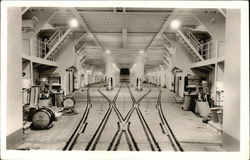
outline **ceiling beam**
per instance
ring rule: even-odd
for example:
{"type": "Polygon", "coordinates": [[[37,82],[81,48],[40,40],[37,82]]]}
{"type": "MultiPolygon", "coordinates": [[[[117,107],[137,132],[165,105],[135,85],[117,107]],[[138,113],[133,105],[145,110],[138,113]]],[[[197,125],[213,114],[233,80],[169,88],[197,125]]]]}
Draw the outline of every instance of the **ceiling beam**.
{"type": "Polygon", "coordinates": [[[206,28],[206,30],[213,38],[214,36],[210,30],[209,30],[205,24],[206,23],[203,23],[201,19],[197,16],[195,12],[193,12],[192,16],[193,14],[193,16],[199,24],[206,28]]]}
{"type": "Polygon", "coordinates": [[[179,10],[177,9],[173,9],[172,13],[170,14],[166,21],[163,25],[159,31],[150,42],[146,48],[145,47],[145,52],[149,49],[154,42],[160,38],[160,37],[169,25],[171,21],[175,18],[179,10]]]}
{"type": "Polygon", "coordinates": [[[218,11],[226,18],[226,13],[223,9],[219,8],[218,7],[218,11]]]}
{"type": "MultiPolygon", "coordinates": [[[[130,32],[129,34],[133,36],[152,36],[158,32],[130,32]]],[[[120,35],[120,32],[116,31],[118,32],[91,32],[94,34],[101,34],[106,35],[104,34],[111,35],[120,35]]],[[[79,32],[81,31],[76,31],[76,33],[79,32]]]]}
{"type": "Polygon", "coordinates": [[[127,48],[127,29],[125,28],[123,29],[122,30],[122,36],[123,44],[123,48],[127,48]]]}
{"type": "Polygon", "coordinates": [[[22,11],[22,15],[27,12],[30,8],[31,7],[25,7],[22,11]]]}
{"type": "Polygon", "coordinates": [[[206,67],[212,70],[214,70],[214,67],[213,66],[207,65],[206,67]]]}
{"type": "Polygon", "coordinates": [[[74,16],[78,21],[81,27],[92,37],[93,37],[93,39],[96,45],[100,47],[104,52],[105,50],[105,49],[98,40],[93,33],[92,33],[90,29],[86,23],[82,18],[80,14],[79,14],[75,8],[71,8],[71,11],[74,16]]]}
{"type": "Polygon", "coordinates": [[[35,31],[35,35],[37,35],[41,30],[44,26],[46,24],[50,22],[50,21],[57,13],[55,10],[49,17],[43,24],[44,25],[39,26],[41,27],[39,28],[35,31]]]}
{"type": "MultiPolygon", "coordinates": [[[[106,14],[112,14],[114,13],[119,14],[134,15],[159,15],[166,14],[170,15],[171,14],[170,10],[169,12],[165,11],[166,12],[160,11],[162,12],[158,11],[159,12],[155,11],[154,12],[148,11],[128,11],[128,9],[124,8],[126,9],[125,12],[126,10],[125,14],[124,12],[118,12],[116,11],[116,7],[112,8],[112,10],[106,11],[96,11],[98,10],[92,11],[79,11],[77,12],[84,15],[85,14],[101,14],[99,15],[106,14]]],[[[61,13],[66,14],[70,12],[66,11],[58,11],[58,13],[61,13]]],[[[124,9],[122,10],[124,11],[124,9]]]]}

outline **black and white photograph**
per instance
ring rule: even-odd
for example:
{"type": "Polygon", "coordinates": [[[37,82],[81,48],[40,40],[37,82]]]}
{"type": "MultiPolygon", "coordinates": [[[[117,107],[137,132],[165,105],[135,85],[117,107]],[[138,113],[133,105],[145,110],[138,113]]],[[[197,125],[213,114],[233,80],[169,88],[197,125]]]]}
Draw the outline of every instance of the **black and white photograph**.
{"type": "Polygon", "coordinates": [[[249,159],[249,8],[247,1],[182,1],[47,1],[2,1],[1,7],[1,159],[127,159],[194,159],[204,160],[208,159],[243,160],[249,159]]]}

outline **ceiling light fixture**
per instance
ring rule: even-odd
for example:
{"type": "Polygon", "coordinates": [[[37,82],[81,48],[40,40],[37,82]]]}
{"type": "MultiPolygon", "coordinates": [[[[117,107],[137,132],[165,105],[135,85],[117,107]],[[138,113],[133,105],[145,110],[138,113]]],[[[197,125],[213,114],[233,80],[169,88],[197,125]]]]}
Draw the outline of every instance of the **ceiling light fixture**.
{"type": "Polygon", "coordinates": [[[75,19],[71,19],[69,22],[70,26],[73,28],[78,27],[78,25],[79,25],[77,20],[75,19]]]}
{"type": "Polygon", "coordinates": [[[144,50],[140,50],[139,53],[142,54],[144,53],[144,50]]]}
{"type": "Polygon", "coordinates": [[[110,54],[110,50],[106,50],[106,53],[110,54]]]}
{"type": "Polygon", "coordinates": [[[181,24],[181,22],[179,20],[175,19],[176,20],[172,20],[170,26],[172,29],[176,30],[180,28],[181,24]]]}

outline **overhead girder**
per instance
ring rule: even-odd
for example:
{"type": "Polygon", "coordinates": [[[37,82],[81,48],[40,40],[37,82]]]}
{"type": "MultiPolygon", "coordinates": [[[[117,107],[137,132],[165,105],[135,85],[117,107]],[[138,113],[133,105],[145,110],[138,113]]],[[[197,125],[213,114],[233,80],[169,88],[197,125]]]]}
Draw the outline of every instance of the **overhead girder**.
{"type": "Polygon", "coordinates": [[[96,45],[100,47],[102,49],[103,53],[101,52],[103,55],[106,50],[105,49],[101,44],[96,37],[91,31],[87,24],[86,23],[82,18],[80,14],[79,14],[75,8],[71,8],[71,11],[74,16],[78,21],[81,27],[92,37],[93,37],[93,39],[96,45]]]}
{"type": "Polygon", "coordinates": [[[45,24],[49,23],[50,21],[57,13],[55,10],[54,12],[52,12],[50,16],[48,18],[43,24],[44,25],[42,25],[37,29],[35,31],[35,35],[36,35],[41,31],[45,24]]]}
{"type": "Polygon", "coordinates": [[[127,48],[127,43],[128,45],[127,38],[127,29],[125,28],[123,29],[122,30],[122,38],[123,44],[123,48],[127,48]]]}
{"type": "Polygon", "coordinates": [[[22,15],[27,12],[30,8],[31,7],[25,7],[22,11],[22,15]]]}
{"type": "Polygon", "coordinates": [[[179,9],[173,9],[172,13],[170,14],[165,22],[159,31],[154,37],[149,44],[145,49],[145,51],[147,51],[155,41],[159,39],[160,36],[164,33],[166,29],[169,25],[171,21],[175,18],[177,13],[178,13],[179,9]]]}

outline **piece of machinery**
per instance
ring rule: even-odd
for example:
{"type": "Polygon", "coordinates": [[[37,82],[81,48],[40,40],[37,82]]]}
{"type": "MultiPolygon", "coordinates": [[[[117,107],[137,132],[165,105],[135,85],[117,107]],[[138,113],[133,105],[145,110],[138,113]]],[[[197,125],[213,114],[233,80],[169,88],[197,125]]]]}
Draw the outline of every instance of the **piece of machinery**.
{"type": "Polygon", "coordinates": [[[61,86],[61,78],[59,74],[54,74],[49,76],[49,87],[50,95],[52,98],[52,105],[55,106],[60,107],[62,106],[63,96],[63,92],[61,86]]]}
{"type": "Polygon", "coordinates": [[[48,79],[45,77],[41,78],[40,77],[39,85],[40,83],[39,87],[40,89],[39,94],[40,92],[39,97],[39,107],[48,107],[50,104],[50,99],[49,88],[48,79]]]}
{"type": "Polygon", "coordinates": [[[199,86],[200,84],[201,78],[197,76],[195,76],[189,75],[185,77],[185,85],[184,92],[185,90],[184,96],[185,94],[185,99],[183,107],[183,110],[190,110],[194,112],[195,112],[195,97],[196,97],[199,90],[199,86]]]}
{"type": "Polygon", "coordinates": [[[61,79],[60,75],[54,74],[56,75],[53,75],[49,76],[49,88],[50,92],[55,93],[62,91],[61,90],[61,79]]]}

